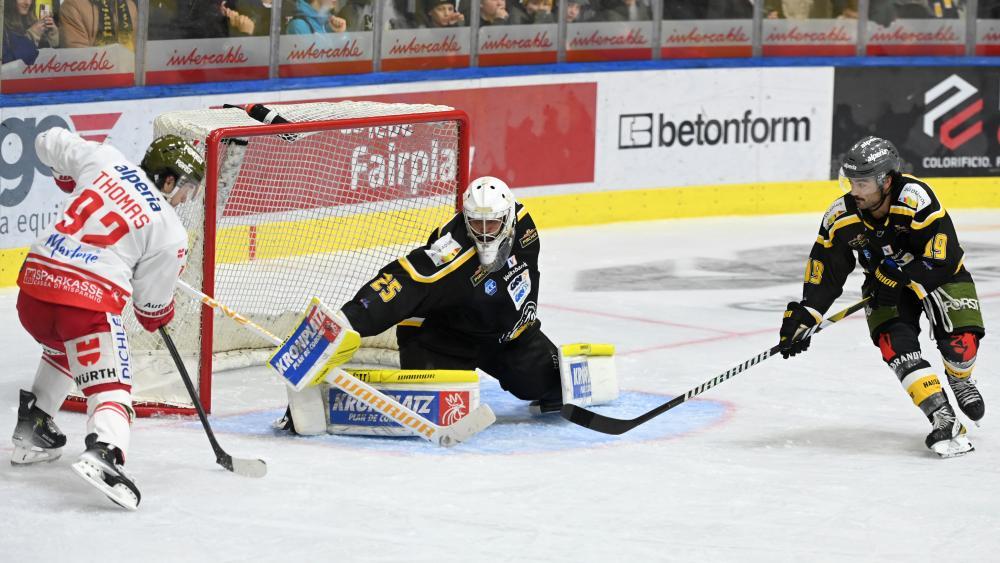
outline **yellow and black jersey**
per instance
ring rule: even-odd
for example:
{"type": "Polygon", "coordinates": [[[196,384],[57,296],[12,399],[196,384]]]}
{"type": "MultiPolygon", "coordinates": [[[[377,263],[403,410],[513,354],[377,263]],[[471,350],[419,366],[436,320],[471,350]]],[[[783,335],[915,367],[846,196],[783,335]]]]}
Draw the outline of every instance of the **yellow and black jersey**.
{"type": "Polygon", "coordinates": [[[847,277],[859,262],[869,276],[884,259],[889,258],[896,262],[912,281],[909,286],[922,300],[928,292],[949,281],[972,281],[963,264],[963,253],[952,221],[932,190],[926,183],[907,175],[895,175],[890,190],[891,205],[888,216],[879,220],[860,210],[849,193],[834,201],[823,217],[818,236],[811,250],[804,277],[803,303],[824,314],[840,295],[847,277]]]}
{"type": "Polygon", "coordinates": [[[405,326],[440,326],[482,342],[508,342],[531,330],[537,330],[537,300],[540,278],[538,268],[539,243],[537,230],[528,212],[519,202],[516,206],[517,216],[510,254],[503,266],[490,274],[480,264],[473,241],[468,235],[462,214],[458,213],[447,223],[432,232],[426,245],[383,267],[342,309],[354,329],[364,336],[377,334],[397,324],[405,326]]]}

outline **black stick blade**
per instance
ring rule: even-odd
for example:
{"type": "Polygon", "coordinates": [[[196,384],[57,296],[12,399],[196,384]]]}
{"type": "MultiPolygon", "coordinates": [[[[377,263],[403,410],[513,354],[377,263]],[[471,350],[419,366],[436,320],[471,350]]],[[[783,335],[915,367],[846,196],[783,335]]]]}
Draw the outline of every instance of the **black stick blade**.
{"type": "Polygon", "coordinates": [[[633,421],[617,419],[604,416],[594,412],[572,404],[564,404],[561,409],[561,414],[563,418],[577,425],[602,433],[612,435],[619,435],[631,429],[636,425],[633,421]]]}

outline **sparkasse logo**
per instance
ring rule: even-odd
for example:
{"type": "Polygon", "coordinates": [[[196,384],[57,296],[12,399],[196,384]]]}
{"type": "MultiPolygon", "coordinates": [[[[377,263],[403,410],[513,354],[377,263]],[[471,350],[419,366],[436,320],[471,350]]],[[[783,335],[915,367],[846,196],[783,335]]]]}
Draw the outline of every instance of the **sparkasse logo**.
{"type": "Polygon", "coordinates": [[[925,113],[923,120],[923,133],[932,138],[936,138],[948,149],[955,150],[982,132],[981,114],[984,104],[983,100],[976,87],[957,75],[953,74],[925,92],[924,97],[925,108],[940,99],[940,103],[925,113]],[[962,109],[949,117],[943,116],[964,105],[962,109]]]}

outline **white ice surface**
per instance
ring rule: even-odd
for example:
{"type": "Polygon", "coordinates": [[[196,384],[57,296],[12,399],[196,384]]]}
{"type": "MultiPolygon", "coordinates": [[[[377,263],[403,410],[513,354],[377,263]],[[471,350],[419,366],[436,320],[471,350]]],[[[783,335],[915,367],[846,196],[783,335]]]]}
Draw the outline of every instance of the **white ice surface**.
{"type": "MultiPolygon", "coordinates": [[[[137,513],[120,511],[71,472],[69,465],[83,449],[84,416],[61,412],[56,419],[69,438],[63,459],[48,465],[19,469],[0,462],[0,561],[545,561],[1000,561],[1000,440],[996,431],[1000,369],[1000,213],[956,211],[955,218],[982,301],[989,337],[983,341],[976,373],[988,406],[983,428],[969,428],[976,452],[956,460],[937,460],[922,444],[929,426],[871,345],[861,313],[816,336],[808,353],[787,361],[775,357],[619,438],[596,434],[554,417],[532,421],[521,404],[488,384],[482,397],[498,410],[499,423],[462,446],[442,451],[420,441],[335,437],[293,439],[273,435],[265,424],[283,409],[283,387],[263,368],[217,375],[213,420],[221,444],[234,456],[266,458],[270,473],[261,480],[237,477],[218,467],[199,424],[188,419],[138,420],[127,465],[144,495],[137,513]]],[[[725,218],[627,224],[543,232],[541,316],[545,332],[556,342],[611,341],[617,345],[624,395],[621,404],[604,411],[629,418],[707,380],[774,344],[783,306],[800,292],[802,267],[821,217],[810,214],[767,218],[725,218]],[[580,271],[614,267],[621,281],[603,271],[579,276],[580,271]],[[732,279],[741,280],[737,289],[723,287],[732,279]]],[[[40,350],[17,322],[14,290],[0,290],[5,375],[0,380],[0,431],[14,428],[18,388],[29,387],[40,350]]],[[[834,311],[856,300],[860,281],[854,276],[834,311]]],[[[925,356],[939,368],[940,356],[924,335],[925,356]]],[[[10,456],[10,443],[0,440],[0,459],[10,456]]]]}

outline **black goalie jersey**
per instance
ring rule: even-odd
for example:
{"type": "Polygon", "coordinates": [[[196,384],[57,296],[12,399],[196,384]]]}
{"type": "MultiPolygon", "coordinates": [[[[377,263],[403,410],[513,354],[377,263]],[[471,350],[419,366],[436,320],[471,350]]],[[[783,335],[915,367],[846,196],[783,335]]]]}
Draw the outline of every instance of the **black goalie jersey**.
{"type": "Polygon", "coordinates": [[[891,205],[889,214],[881,220],[874,219],[869,213],[860,211],[850,193],[835,201],[824,215],[817,239],[812,248],[804,279],[803,304],[824,313],[840,295],[847,277],[859,261],[869,278],[874,269],[886,258],[893,259],[911,279],[910,287],[921,299],[944,283],[954,281],[971,281],[971,276],[963,266],[963,254],[952,220],[928,185],[912,177],[895,175],[890,190],[891,205]]]}
{"type": "Polygon", "coordinates": [[[538,234],[532,219],[519,202],[516,206],[517,216],[510,254],[504,265],[490,274],[480,265],[472,239],[468,236],[462,213],[457,214],[447,223],[432,233],[426,245],[383,267],[342,309],[353,327],[363,336],[375,335],[393,326],[435,328],[435,334],[454,334],[454,342],[436,342],[437,347],[444,350],[472,345],[495,345],[509,342],[538,330],[539,326],[536,316],[539,281],[538,261],[539,249],[538,234]]]}

